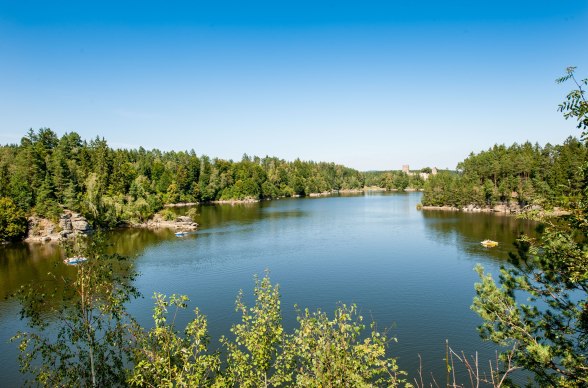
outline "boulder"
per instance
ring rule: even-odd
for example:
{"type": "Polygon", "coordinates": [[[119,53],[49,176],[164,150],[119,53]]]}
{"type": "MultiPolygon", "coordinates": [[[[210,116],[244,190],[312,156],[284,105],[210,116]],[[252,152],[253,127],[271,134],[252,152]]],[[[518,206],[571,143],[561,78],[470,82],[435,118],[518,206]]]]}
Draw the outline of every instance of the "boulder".
{"type": "Polygon", "coordinates": [[[59,221],[59,226],[62,230],[61,235],[64,237],[71,234],[82,233],[88,233],[92,231],[92,229],[88,222],[86,218],[77,213],[65,212],[67,213],[62,214],[59,221]]]}
{"type": "Polygon", "coordinates": [[[87,233],[91,231],[92,229],[89,224],[87,220],[84,217],[77,215],[77,217],[72,217],[71,222],[72,227],[75,232],[83,233],[87,233]]]}

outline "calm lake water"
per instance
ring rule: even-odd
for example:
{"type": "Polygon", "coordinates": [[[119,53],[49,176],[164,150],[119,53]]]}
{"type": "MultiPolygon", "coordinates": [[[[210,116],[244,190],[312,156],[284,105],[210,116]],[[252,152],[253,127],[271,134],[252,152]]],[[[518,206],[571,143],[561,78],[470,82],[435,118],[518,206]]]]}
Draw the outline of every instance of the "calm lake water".
{"type": "MultiPolygon", "coordinates": [[[[512,243],[520,232],[533,233],[532,225],[511,217],[492,215],[415,210],[421,193],[366,193],[365,195],[281,200],[253,204],[206,206],[198,207],[200,230],[183,238],[176,238],[172,231],[127,230],[110,232],[109,239],[117,253],[135,256],[139,276],[136,283],[144,297],[131,303],[129,310],[144,325],[150,325],[153,292],[188,294],[192,308],[198,306],[208,317],[214,346],[221,334],[229,335],[229,327],[240,318],[234,311],[235,297],[240,288],[251,297],[254,276],[269,268],[273,283],[280,283],[285,327],[292,328],[296,323],[295,305],[332,312],[338,302],[357,304],[364,318],[376,320],[380,329],[389,328],[389,333],[399,340],[390,346],[390,354],[398,357],[399,365],[415,377],[421,354],[425,374],[434,373],[438,381],[443,381],[445,340],[455,349],[471,354],[478,351],[482,360],[494,358],[495,347],[480,340],[476,328],[481,320],[470,310],[477,276],[472,268],[479,262],[489,271],[496,273],[512,248],[512,243]],[[487,238],[498,241],[501,245],[492,249],[483,248],[479,242],[487,238]]],[[[19,306],[13,301],[4,298],[23,283],[43,280],[48,271],[65,270],[60,249],[52,245],[23,245],[0,247],[0,374],[3,386],[18,386],[24,382],[18,371],[16,345],[6,342],[18,330],[23,328],[18,316],[19,306]]],[[[180,324],[185,324],[192,315],[190,311],[180,317],[180,324]]]]}

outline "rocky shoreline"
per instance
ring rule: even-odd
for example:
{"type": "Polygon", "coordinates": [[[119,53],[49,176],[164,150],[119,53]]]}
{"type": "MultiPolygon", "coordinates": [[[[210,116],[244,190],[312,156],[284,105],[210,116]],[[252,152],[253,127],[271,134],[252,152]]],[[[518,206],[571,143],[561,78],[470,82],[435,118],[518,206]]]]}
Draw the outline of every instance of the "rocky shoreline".
{"type": "Polygon", "coordinates": [[[443,205],[445,206],[429,206],[427,205],[418,207],[423,210],[457,211],[475,213],[489,213],[512,214],[519,214],[526,211],[537,210],[542,210],[542,208],[538,206],[534,206],[522,207],[518,204],[514,204],[499,204],[491,207],[489,206],[482,207],[480,206],[471,204],[460,208],[453,206],[443,205]]]}
{"type": "Polygon", "coordinates": [[[535,205],[520,206],[518,203],[510,203],[508,204],[498,204],[492,207],[488,206],[483,207],[476,205],[470,205],[460,208],[446,205],[440,206],[418,205],[416,209],[423,210],[448,211],[454,211],[476,213],[489,213],[511,215],[517,215],[519,214],[535,212],[542,216],[560,216],[569,214],[569,212],[565,210],[556,207],[550,210],[544,210],[541,206],[535,205]]]}
{"type": "MultiPolygon", "coordinates": [[[[61,215],[57,225],[49,219],[33,216],[28,218],[28,229],[26,237],[23,241],[28,243],[37,242],[47,243],[50,242],[58,242],[81,235],[90,235],[93,231],[87,219],[78,213],[67,210],[61,215]]],[[[164,228],[185,231],[192,231],[198,229],[198,224],[187,216],[179,216],[172,220],[165,220],[162,215],[159,213],[154,215],[152,219],[138,223],[129,222],[121,225],[123,227],[153,229],[162,229],[164,228]]],[[[361,189],[349,189],[337,190],[319,193],[310,193],[307,197],[320,197],[341,194],[357,194],[369,191],[386,191],[386,188],[374,187],[364,187],[361,189]]],[[[207,202],[204,204],[228,204],[232,205],[241,204],[251,204],[260,202],[262,200],[252,198],[237,200],[220,200],[207,202]]],[[[184,207],[200,205],[203,203],[189,202],[191,203],[184,203],[166,204],[163,208],[184,207]]],[[[446,210],[445,207],[432,207],[426,206],[422,209],[433,209],[446,210]]],[[[415,191],[408,188],[406,191],[415,191]]],[[[295,195],[296,198],[301,196],[295,195]]]]}
{"type": "Polygon", "coordinates": [[[132,223],[127,226],[135,228],[158,229],[166,228],[169,229],[174,229],[184,231],[192,231],[198,229],[198,224],[192,220],[192,218],[188,216],[179,216],[173,220],[165,220],[160,214],[156,214],[153,218],[145,222],[141,223],[132,223]]]}
{"type": "Polygon", "coordinates": [[[257,203],[261,201],[261,200],[253,198],[249,198],[245,199],[241,199],[239,200],[232,199],[234,200],[219,200],[207,202],[206,204],[229,204],[233,205],[238,204],[246,204],[257,203]]]}
{"type": "MultiPolygon", "coordinates": [[[[29,243],[56,243],[79,236],[89,235],[94,231],[91,227],[88,221],[84,217],[77,213],[65,211],[60,218],[57,225],[48,219],[33,216],[28,219],[29,226],[26,238],[22,241],[29,243]]],[[[139,223],[129,223],[122,225],[122,227],[135,228],[158,229],[173,229],[181,231],[193,231],[198,228],[198,224],[189,216],[179,216],[172,220],[165,220],[161,214],[156,214],[153,218],[145,222],[139,223]]]]}

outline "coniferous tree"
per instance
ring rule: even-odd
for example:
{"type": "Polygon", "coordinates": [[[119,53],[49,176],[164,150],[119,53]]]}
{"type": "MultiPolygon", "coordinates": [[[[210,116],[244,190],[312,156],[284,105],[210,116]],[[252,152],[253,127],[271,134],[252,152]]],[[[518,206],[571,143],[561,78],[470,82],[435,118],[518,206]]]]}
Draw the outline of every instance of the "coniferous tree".
{"type": "MultiPolygon", "coordinates": [[[[489,274],[484,274],[482,267],[476,267],[482,281],[476,285],[476,295],[472,308],[485,320],[480,330],[483,337],[505,346],[513,347],[512,360],[516,365],[533,372],[536,382],[543,386],[584,387],[588,385],[588,163],[584,160],[582,164],[564,163],[577,180],[561,193],[568,201],[569,214],[559,218],[538,217],[546,229],[538,241],[523,235],[516,243],[517,252],[510,255],[511,268],[501,268],[500,288],[489,274]]],[[[588,86],[588,80],[576,81],[573,68],[569,68],[566,76],[557,81],[561,82],[573,80],[578,88],[572,91],[560,108],[566,118],[577,118],[585,143],[588,125],[588,105],[583,87],[588,86]]],[[[573,148],[578,149],[576,142],[570,142],[573,148]]],[[[573,158],[564,151],[565,159],[573,158]]]]}

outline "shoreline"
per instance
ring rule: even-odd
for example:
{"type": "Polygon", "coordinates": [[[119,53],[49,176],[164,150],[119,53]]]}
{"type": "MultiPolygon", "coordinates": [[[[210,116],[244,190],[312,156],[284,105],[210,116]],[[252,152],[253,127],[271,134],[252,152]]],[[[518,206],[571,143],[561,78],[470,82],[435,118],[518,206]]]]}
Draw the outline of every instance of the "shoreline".
{"type": "Polygon", "coordinates": [[[257,203],[265,201],[279,200],[285,198],[312,198],[343,194],[358,194],[368,192],[422,192],[424,189],[408,188],[404,190],[393,189],[389,190],[383,187],[373,186],[364,186],[363,188],[357,189],[348,189],[334,190],[322,192],[314,192],[304,195],[304,196],[296,194],[289,197],[264,198],[260,199],[256,198],[236,199],[216,200],[200,202],[184,202],[168,204],[163,205],[164,208],[187,207],[191,206],[225,204],[235,205],[236,204],[246,204],[257,203]]]}
{"type": "MultiPolygon", "coordinates": [[[[28,217],[29,225],[27,234],[21,242],[28,243],[58,243],[73,237],[89,235],[94,232],[86,219],[76,212],[65,211],[60,220],[58,225],[47,219],[34,216],[28,217]]],[[[183,230],[192,231],[197,230],[199,225],[188,216],[180,216],[173,220],[164,220],[160,213],[156,213],[152,218],[142,222],[123,221],[118,225],[108,229],[128,228],[149,229],[153,230],[162,229],[183,230]]],[[[203,205],[245,205],[258,203],[264,201],[278,200],[285,197],[258,199],[253,198],[209,201],[205,202],[183,202],[163,205],[163,208],[176,208],[203,205]]],[[[366,186],[360,189],[345,189],[316,193],[310,193],[304,197],[315,198],[347,194],[358,194],[370,192],[401,192],[397,190],[388,190],[384,188],[375,186],[366,186]]],[[[407,188],[404,192],[414,192],[423,190],[407,188]]],[[[423,209],[439,209],[443,211],[443,207],[423,207],[423,209]]],[[[299,195],[294,195],[289,198],[305,198],[299,195]]]]}
{"type": "MultiPolygon", "coordinates": [[[[96,232],[88,226],[82,230],[76,228],[64,229],[62,221],[59,226],[47,219],[36,217],[29,217],[29,229],[27,235],[21,242],[29,244],[34,243],[44,243],[55,244],[73,238],[80,236],[87,236],[96,232]]],[[[135,228],[138,229],[147,229],[151,230],[168,229],[186,231],[192,231],[197,230],[199,225],[187,216],[179,216],[174,220],[164,220],[161,214],[156,214],[153,218],[143,222],[138,223],[130,222],[124,222],[116,226],[104,230],[127,229],[135,228]]]]}
{"type": "Polygon", "coordinates": [[[537,205],[533,205],[525,207],[515,206],[503,204],[497,205],[493,207],[481,207],[473,205],[470,205],[460,208],[453,206],[445,205],[441,206],[423,205],[417,205],[417,210],[440,211],[447,211],[469,213],[484,213],[500,215],[515,216],[523,214],[530,214],[534,213],[540,217],[556,217],[570,215],[569,211],[556,207],[550,210],[547,210],[537,205]]]}

